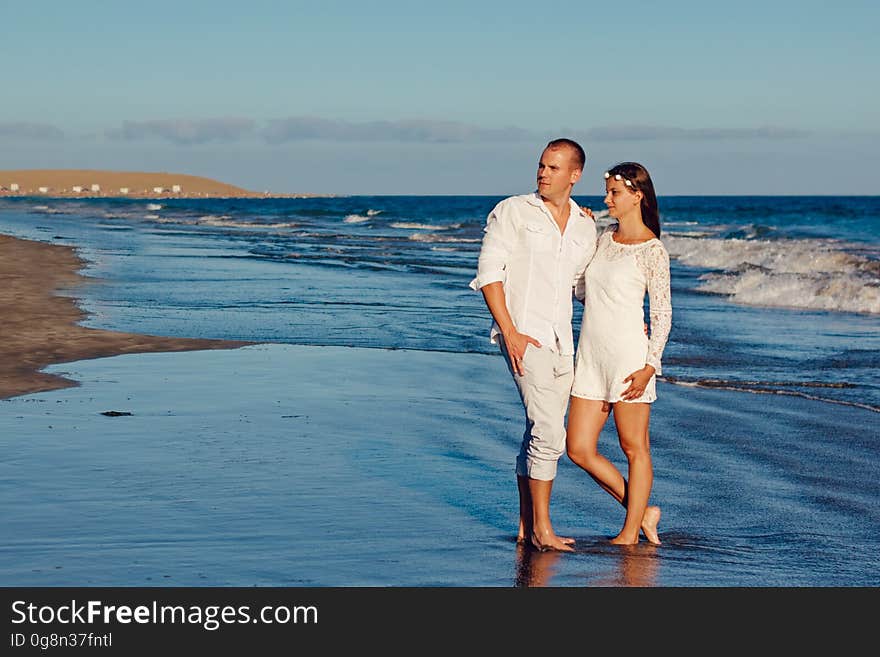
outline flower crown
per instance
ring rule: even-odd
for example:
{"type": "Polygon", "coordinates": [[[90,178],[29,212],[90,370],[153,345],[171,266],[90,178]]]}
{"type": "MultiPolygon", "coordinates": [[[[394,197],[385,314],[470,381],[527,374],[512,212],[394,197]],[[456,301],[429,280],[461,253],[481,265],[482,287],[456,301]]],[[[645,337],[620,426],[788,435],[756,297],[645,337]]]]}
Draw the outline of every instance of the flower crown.
{"type": "MultiPolygon", "coordinates": [[[[631,180],[625,178],[620,174],[615,174],[613,179],[624,182],[626,186],[634,189],[634,186],[631,180]]],[[[604,174],[604,179],[608,179],[612,176],[607,170],[604,174]]]]}

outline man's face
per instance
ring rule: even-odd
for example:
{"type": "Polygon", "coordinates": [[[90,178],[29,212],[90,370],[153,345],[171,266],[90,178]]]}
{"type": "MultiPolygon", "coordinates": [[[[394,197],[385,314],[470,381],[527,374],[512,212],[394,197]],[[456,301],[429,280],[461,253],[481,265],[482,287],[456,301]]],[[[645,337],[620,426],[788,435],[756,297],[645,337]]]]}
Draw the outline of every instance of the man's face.
{"type": "Polygon", "coordinates": [[[537,176],[538,193],[544,197],[555,197],[567,193],[572,185],[580,178],[581,171],[576,164],[570,148],[558,147],[560,148],[548,148],[544,150],[539,161],[537,176]]]}

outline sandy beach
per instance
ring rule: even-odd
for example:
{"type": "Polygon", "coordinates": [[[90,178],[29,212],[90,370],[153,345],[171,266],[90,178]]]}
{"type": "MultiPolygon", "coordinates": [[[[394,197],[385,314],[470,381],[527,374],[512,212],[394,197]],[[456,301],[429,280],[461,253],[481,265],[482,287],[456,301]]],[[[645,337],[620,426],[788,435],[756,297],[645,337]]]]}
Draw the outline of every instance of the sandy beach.
{"type": "Polygon", "coordinates": [[[77,305],[74,297],[60,292],[72,293],[77,286],[88,284],[88,280],[76,273],[85,265],[71,247],[18,239],[0,234],[0,308],[0,334],[0,399],[22,394],[55,389],[77,385],[75,381],[41,371],[46,365],[128,353],[233,348],[247,344],[224,340],[190,339],[117,332],[83,327],[79,324],[86,315],[77,305]]]}
{"type": "Polygon", "coordinates": [[[175,198],[232,198],[295,197],[303,195],[278,195],[250,190],[206,177],[169,172],[135,172],[77,169],[64,170],[43,169],[39,170],[0,170],[0,197],[35,196],[70,198],[147,198],[152,199],[175,198]]]}

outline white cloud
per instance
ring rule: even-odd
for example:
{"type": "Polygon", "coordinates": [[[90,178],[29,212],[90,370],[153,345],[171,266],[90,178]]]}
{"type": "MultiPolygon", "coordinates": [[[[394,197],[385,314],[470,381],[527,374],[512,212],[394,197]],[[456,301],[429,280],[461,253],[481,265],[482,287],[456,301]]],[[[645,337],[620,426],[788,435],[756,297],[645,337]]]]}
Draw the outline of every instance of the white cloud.
{"type": "Polygon", "coordinates": [[[49,124],[25,122],[0,122],[0,137],[17,138],[31,140],[60,140],[64,138],[64,133],[61,129],[49,124]]]}
{"type": "Polygon", "coordinates": [[[124,121],[121,129],[107,132],[110,139],[135,140],[158,138],[184,145],[234,141],[253,133],[256,124],[254,120],[243,118],[210,118],[191,120],[158,120],[138,122],[124,121]]]}
{"type": "Polygon", "coordinates": [[[597,141],[646,141],[663,140],[686,141],[704,141],[738,139],[758,139],[771,140],[800,138],[810,135],[807,131],[795,129],[769,126],[754,128],[686,128],[663,126],[639,125],[610,126],[596,127],[580,133],[588,140],[597,141]]]}
{"type": "Polygon", "coordinates": [[[496,128],[486,128],[453,121],[416,119],[391,121],[353,122],[325,119],[317,117],[292,117],[284,119],[270,120],[263,132],[264,139],[273,143],[303,140],[411,142],[422,143],[454,143],[522,140],[535,138],[531,132],[516,127],[496,128]]]}

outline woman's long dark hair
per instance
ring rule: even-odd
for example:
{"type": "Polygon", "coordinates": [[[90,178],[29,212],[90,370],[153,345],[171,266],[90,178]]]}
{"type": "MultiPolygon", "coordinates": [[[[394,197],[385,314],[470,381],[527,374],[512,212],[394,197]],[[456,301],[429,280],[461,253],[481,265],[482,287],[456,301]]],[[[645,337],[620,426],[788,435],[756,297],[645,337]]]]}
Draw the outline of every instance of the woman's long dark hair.
{"type": "Polygon", "coordinates": [[[630,181],[632,190],[643,192],[640,204],[643,223],[659,238],[661,233],[658,204],[652,180],[646,168],[641,164],[634,162],[622,162],[609,169],[608,174],[612,177],[619,174],[624,180],[630,181]]]}

